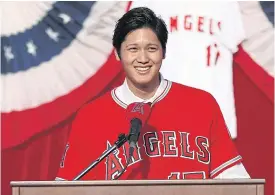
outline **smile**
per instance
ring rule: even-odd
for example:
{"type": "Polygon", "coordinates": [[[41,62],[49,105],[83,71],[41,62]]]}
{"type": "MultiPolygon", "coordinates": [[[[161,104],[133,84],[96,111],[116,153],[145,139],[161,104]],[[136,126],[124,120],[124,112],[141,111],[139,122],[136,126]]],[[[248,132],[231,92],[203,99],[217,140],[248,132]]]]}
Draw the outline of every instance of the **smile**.
{"type": "Polygon", "coordinates": [[[144,67],[135,67],[135,68],[138,72],[143,74],[148,72],[151,67],[152,66],[148,66],[144,67]]]}

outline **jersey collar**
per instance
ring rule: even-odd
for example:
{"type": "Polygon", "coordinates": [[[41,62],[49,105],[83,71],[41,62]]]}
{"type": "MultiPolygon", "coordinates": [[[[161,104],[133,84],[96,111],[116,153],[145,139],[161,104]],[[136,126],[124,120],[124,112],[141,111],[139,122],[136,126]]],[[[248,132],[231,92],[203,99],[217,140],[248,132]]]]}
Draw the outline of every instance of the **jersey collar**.
{"type": "Polygon", "coordinates": [[[112,90],[111,95],[115,102],[124,108],[127,108],[128,105],[134,102],[142,102],[147,103],[149,102],[153,104],[159,101],[165,97],[168,93],[171,87],[172,83],[172,82],[165,79],[164,79],[162,75],[160,75],[161,80],[160,83],[160,84],[156,92],[152,98],[146,100],[138,97],[133,94],[128,85],[126,79],[125,79],[123,84],[120,86],[112,90]]]}

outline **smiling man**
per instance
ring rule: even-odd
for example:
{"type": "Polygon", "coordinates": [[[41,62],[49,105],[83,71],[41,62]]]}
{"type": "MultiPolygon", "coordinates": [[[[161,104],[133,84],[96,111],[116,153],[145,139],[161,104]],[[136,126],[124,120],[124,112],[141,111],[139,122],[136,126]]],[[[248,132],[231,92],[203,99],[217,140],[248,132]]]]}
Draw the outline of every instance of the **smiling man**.
{"type": "Polygon", "coordinates": [[[71,132],[68,144],[62,160],[57,179],[71,180],[86,168],[117,140],[118,135],[122,133],[129,134],[129,122],[126,118],[126,109],[131,103],[138,102],[151,103],[151,114],[146,123],[141,130],[140,138],[137,142],[137,146],[127,168],[126,172],[123,172],[127,162],[129,144],[127,143],[112,153],[101,163],[84,176],[82,180],[112,180],[120,176],[121,179],[195,179],[224,178],[250,178],[243,166],[239,168],[242,174],[236,171],[236,165],[241,163],[242,159],[238,153],[231,139],[219,106],[213,96],[202,90],[193,88],[166,80],[159,72],[165,55],[168,34],[166,26],[162,19],[156,16],[149,8],[139,7],[129,11],[119,20],[114,31],[113,44],[116,50],[117,59],[120,60],[125,71],[126,77],[123,84],[83,107],[78,113],[71,126],[71,132]]]}

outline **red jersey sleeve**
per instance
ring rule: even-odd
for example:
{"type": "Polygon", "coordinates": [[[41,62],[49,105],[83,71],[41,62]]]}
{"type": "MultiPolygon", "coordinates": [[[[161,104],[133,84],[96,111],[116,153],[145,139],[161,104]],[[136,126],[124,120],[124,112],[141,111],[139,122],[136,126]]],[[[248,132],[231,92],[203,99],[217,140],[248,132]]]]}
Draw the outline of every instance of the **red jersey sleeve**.
{"type": "MultiPolygon", "coordinates": [[[[92,135],[93,130],[91,128],[92,118],[93,118],[91,113],[84,109],[79,112],[73,122],[72,121],[71,129],[67,145],[66,145],[62,160],[61,161],[59,170],[57,175],[56,180],[73,180],[77,176],[91,164],[98,157],[95,155],[99,155],[99,151],[95,149],[96,144],[94,144],[96,137],[92,135]]],[[[89,173],[79,180],[84,180],[88,175],[89,180],[96,179],[97,173],[96,175],[96,170],[92,169],[89,173]]]]}
{"type": "Polygon", "coordinates": [[[214,178],[225,170],[239,163],[242,159],[240,155],[238,153],[231,137],[228,129],[219,106],[214,97],[212,102],[213,102],[212,106],[213,110],[213,119],[211,129],[211,157],[210,174],[210,178],[214,178]]]}

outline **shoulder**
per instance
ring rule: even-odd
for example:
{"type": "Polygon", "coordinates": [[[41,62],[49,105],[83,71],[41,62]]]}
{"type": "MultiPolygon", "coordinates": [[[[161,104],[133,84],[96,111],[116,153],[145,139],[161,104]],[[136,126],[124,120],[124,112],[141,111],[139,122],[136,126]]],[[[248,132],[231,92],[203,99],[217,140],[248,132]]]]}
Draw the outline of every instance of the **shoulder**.
{"type": "Polygon", "coordinates": [[[181,98],[188,99],[192,102],[201,102],[203,101],[205,103],[215,103],[216,101],[212,94],[204,90],[181,84],[174,82],[172,82],[171,93],[178,98],[183,99],[181,98]]]}
{"type": "Polygon", "coordinates": [[[209,116],[210,118],[211,119],[219,109],[219,106],[216,100],[212,94],[204,90],[177,83],[173,82],[172,81],[172,86],[169,93],[167,97],[167,101],[164,103],[168,104],[169,103],[180,110],[184,110],[189,113],[193,113],[197,115],[201,115],[201,117],[205,117],[205,115],[209,116]]]}
{"type": "Polygon", "coordinates": [[[80,107],[76,113],[76,119],[80,120],[84,120],[88,119],[89,120],[94,119],[98,117],[101,117],[106,111],[106,109],[110,108],[114,103],[111,96],[111,92],[109,91],[96,98],[89,101],[80,107]]]}

